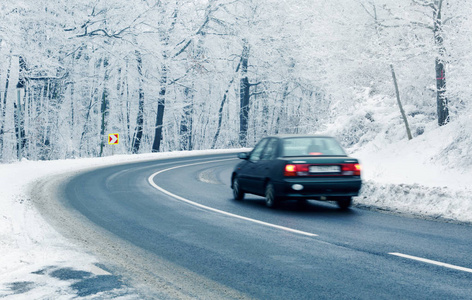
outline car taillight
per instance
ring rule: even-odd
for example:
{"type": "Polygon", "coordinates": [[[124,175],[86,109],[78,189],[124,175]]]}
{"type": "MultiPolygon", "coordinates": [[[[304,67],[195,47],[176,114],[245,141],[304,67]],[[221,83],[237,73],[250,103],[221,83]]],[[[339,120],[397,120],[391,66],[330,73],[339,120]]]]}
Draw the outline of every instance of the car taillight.
{"type": "MultiPolygon", "coordinates": [[[[320,171],[319,172],[313,171],[310,174],[310,164],[289,164],[285,165],[284,174],[285,177],[306,176],[361,176],[361,165],[358,163],[347,163],[349,164],[343,163],[345,164],[340,164],[341,168],[341,173],[337,172],[328,171],[324,172],[320,171]]],[[[316,166],[331,166],[331,165],[313,165],[316,166]]],[[[333,167],[337,165],[332,165],[333,167]]]]}
{"type": "Polygon", "coordinates": [[[309,164],[288,164],[285,166],[284,175],[284,176],[288,177],[299,176],[304,176],[308,175],[309,164]]]}
{"type": "Polygon", "coordinates": [[[342,175],[346,175],[359,176],[361,175],[361,165],[357,163],[355,164],[342,164],[342,175]]]}

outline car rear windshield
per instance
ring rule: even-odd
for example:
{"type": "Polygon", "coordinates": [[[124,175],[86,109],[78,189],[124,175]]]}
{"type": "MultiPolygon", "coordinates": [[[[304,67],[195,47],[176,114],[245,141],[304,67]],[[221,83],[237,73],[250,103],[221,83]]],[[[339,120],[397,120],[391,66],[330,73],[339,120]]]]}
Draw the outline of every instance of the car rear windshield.
{"type": "Polygon", "coordinates": [[[344,150],[334,138],[326,137],[295,137],[293,138],[287,138],[283,139],[283,156],[345,156],[346,154],[344,150]]]}

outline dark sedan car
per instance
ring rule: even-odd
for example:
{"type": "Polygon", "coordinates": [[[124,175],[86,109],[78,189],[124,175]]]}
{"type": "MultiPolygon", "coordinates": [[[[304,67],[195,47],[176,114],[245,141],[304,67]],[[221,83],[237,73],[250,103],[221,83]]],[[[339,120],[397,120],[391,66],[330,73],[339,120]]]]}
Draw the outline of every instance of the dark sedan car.
{"type": "Polygon", "coordinates": [[[326,136],[288,135],[286,136],[273,136],[262,139],[251,152],[237,155],[244,160],[236,166],[232,174],[231,183],[234,199],[242,200],[247,193],[264,196],[267,206],[274,207],[282,200],[294,199],[303,200],[309,199],[335,201],[341,209],[347,209],[351,204],[353,196],[357,196],[362,185],[361,176],[361,167],[357,159],[349,157],[337,141],[332,137],[326,136]]]}

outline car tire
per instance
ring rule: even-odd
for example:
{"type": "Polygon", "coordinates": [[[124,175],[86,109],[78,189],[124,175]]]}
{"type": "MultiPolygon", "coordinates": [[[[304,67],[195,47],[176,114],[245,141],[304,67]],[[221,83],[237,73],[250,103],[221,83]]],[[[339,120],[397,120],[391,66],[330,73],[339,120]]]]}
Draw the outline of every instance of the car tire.
{"type": "Polygon", "coordinates": [[[265,189],[265,198],[266,206],[272,208],[278,207],[280,200],[275,194],[275,190],[273,184],[270,182],[268,182],[265,189]]]}
{"type": "Polygon", "coordinates": [[[347,209],[351,206],[352,202],[352,197],[347,197],[339,199],[338,198],[337,203],[338,207],[342,210],[346,210],[347,209]]]}
{"type": "Polygon", "coordinates": [[[244,199],[245,193],[241,188],[240,185],[239,179],[235,176],[233,179],[232,185],[233,191],[233,196],[234,200],[238,200],[239,201],[244,199]]]}

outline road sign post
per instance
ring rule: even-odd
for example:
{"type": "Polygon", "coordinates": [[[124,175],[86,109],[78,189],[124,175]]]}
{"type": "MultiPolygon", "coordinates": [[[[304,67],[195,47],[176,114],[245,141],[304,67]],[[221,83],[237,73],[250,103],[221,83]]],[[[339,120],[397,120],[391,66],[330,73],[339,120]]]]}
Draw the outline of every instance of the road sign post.
{"type": "MultiPolygon", "coordinates": [[[[117,133],[113,133],[108,135],[108,144],[111,145],[118,145],[119,143],[119,134],[117,133]]],[[[114,154],[114,147],[112,147],[112,157],[114,154]]]]}

